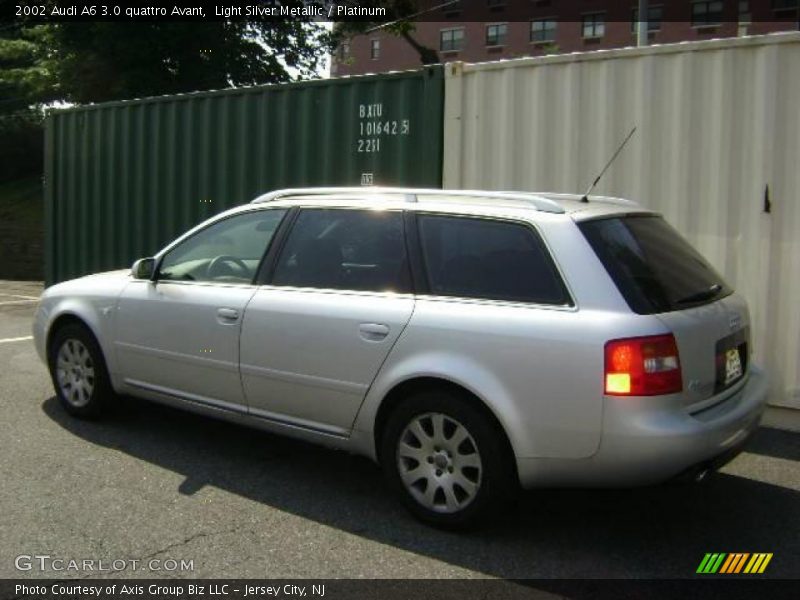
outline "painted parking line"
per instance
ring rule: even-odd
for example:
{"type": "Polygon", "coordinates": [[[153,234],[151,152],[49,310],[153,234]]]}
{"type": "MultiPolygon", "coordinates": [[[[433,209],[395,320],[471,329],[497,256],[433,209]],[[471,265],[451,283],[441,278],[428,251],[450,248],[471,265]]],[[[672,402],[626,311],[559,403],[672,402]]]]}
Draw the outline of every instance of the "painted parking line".
{"type": "Polygon", "coordinates": [[[8,343],[24,341],[32,340],[34,336],[22,336],[24,337],[20,337],[10,338],[0,339],[0,343],[8,343]]]}
{"type": "Polygon", "coordinates": [[[28,300],[20,300],[4,301],[0,301],[0,306],[11,305],[30,304],[38,302],[38,299],[30,299],[28,300]]]}
{"type": "Polygon", "coordinates": [[[0,296],[15,298],[29,300],[38,300],[39,298],[35,296],[15,294],[11,294],[2,292],[0,292],[0,296]]]}

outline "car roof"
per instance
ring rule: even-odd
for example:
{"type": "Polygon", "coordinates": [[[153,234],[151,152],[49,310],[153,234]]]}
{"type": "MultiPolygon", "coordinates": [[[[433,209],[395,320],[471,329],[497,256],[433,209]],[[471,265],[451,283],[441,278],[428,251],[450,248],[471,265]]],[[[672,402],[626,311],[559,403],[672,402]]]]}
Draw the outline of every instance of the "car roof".
{"type": "Polygon", "coordinates": [[[509,209],[554,214],[567,214],[579,220],[612,214],[636,212],[652,212],[633,201],[614,197],[589,195],[588,202],[581,200],[583,195],[545,192],[436,189],[364,186],[359,187],[289,188],[266,193],[256,198],[251,204],[277,203],[281,205],[318,205],[377,206],[395,208],[399,206],[407,210],[439,210],[447,212],[458,212],[465,209],[474,214],[492,214],[509,209]]]}

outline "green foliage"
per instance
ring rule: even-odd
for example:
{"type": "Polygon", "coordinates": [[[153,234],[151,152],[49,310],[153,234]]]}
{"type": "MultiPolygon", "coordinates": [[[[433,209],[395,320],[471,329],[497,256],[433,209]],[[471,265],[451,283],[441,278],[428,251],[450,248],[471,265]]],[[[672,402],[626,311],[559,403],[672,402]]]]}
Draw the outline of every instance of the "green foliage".
{"type": "Polygon", "coordinates": [[[558,44],[554,42],[542,45],[542,50],[545,55],[555,54],[559,54],[562,52],[558,44]]]}
{"type": "Polygon", "coordinates": [[[0,30],[0,128],[8,118],[15,120],[22,118],[36,121],[40,116],[35,109],[36,105],[52,100],[57,96],[56,87],[53,79],[51,64],[45,47],[49,28],[46,24],[27,27],[20,26],[0,30]]]}
{"type": "Polygon", "coordinates": [[[41,228],[43,219],[43,194],[41,177],[36,176],[8,182],[0,183],[0,224],[23,228],[41,228]]]}
{"type": "Polygon", "coordinates": [[[173,22],[121,23],[114,22],[62,23],[53,27],[56,72],[65,100],[80,103],[132,98],[235,86],[290,81],[293,77],[287,66],[301,79],[314,76],[321,60],[330,49],[330,35],[320,25],[287,20],[264,24],[219,21],[196,23],[173,22]]]}
{"type": "Polygon", "coordinates": [[[6,27],[0,33],[0,140],[0,182],[41,172],[43,148],[42,115],[41,106],[57,97],[57,87],[53,80],[51,66],[45,43],[48,31],[48,25],[6,27]]]}

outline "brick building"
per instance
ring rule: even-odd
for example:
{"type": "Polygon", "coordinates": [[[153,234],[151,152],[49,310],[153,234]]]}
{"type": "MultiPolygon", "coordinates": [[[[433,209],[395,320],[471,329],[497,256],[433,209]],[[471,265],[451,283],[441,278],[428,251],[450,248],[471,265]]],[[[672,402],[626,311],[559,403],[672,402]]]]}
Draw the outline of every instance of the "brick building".
{"type": "MultiPolygon", "coordinates": [[[[474,62],[621,47],[636,45],[637,0],[462,0],[425,14],[425,20],[417,20],[413,36],[419,43],[438,52],[440,62],[459,61],[474,62]]],[[[648,0],[648,43],[657,44],[759,34],[798,29],[800,0],[648,0]]],[[[406,40],[381,30],[356,36],[341,44],[332,58],[331,76],[353,75],[415,68],[421,65],[419,55],[406,40]]],[[[434,6],[447,1],[437,0],[434,6]]]]}

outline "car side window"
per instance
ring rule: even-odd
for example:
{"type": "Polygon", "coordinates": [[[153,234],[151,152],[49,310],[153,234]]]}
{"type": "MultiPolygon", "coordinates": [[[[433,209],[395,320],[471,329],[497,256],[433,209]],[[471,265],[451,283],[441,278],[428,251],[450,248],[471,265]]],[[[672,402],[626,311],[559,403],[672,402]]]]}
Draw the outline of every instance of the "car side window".
{"type": "Polygon", "coordinates": [[[430,293],[435,295],[489,299],[556,305],[567,305],[571,303],[567,290],[544,244],[535,231],[523,224],[486,219],[419,214],[418,218],[421,242],[430,293]]]}
{"type": "Polygon", "coordinates": [[[158,280],[170,281],[190,281],[232,283],[252,283],[261,260],[283,217],[287,211],[282,208],[247,212],[230,217],[209,226],[179,244],[165,255],[159,266],[158,280]]]}
{"type": "Polygon", "coordinates": [[[411,290],[409,265],[406,253],[402,212],[346,209],[304,209],[300,213],[289,235],[276,265],[272,285],[285,286],[382,292],[407,292],[411,290]]]}

